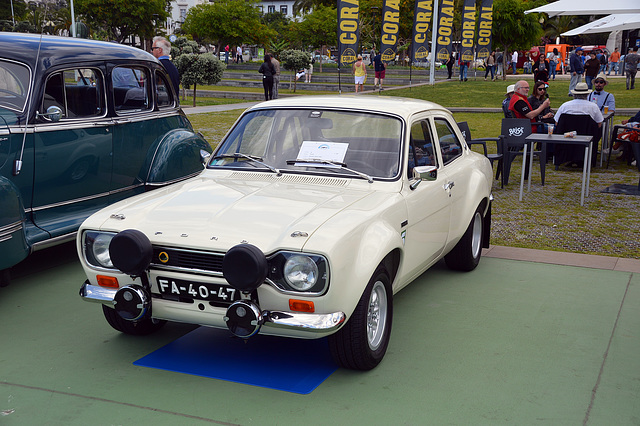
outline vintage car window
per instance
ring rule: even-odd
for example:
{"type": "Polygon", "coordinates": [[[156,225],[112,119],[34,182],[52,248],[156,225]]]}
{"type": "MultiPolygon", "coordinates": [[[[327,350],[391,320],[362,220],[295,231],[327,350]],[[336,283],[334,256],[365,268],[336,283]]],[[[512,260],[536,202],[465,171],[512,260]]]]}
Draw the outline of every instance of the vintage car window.
{"type": "Polygon", "coordinates": [[[156,71],[156,88],[158,108],[172,107],[174,103],[172,90],[167,78],[163,73],[156,71]]]}
{"type": "Polygon", "coordinates": [[[435,124],[436,132],[438,136],[443,163],[446,165],[462,154],[462,145],[449,122],[443,118],[435,118],[435,124]]]}
{"type": "Polygon", "coordinates": [[[63,119],[73,119],[102,116],[106,111],[104,100],[103,80],[99,71],[95,69],[76,68],[57,72],[47,78],[41,112],[46,112],[49,107],[54,106],[60,107],[63,113],[63,119]]]}
{"type": "Polygon", "coordinates": [[[275,168],[299,172],[342,174],[353,178],[354,174],[337,167],[329,168],[325,163],[306,167],[302,161],[292,164],[292,160],[306,158],[313,146],[324,149],[324,153],[335,149],[339,154],[335,157],[317,157],[342,163],[347,167],[377,178],[393,178],[398,175],[401,151],[403,126],[401,120],[395,117],[379,114],[349,111],[304,109],[283,109],[281,110],[257,110],[244,115],[221,145],[209,166],[214,167],[236,167],[261,168],[260,164],[253,162],[247,158],[233,157],[228,154],[239,153],[253,157],[275,168]]]}
{"type": "Polygon", "coordinates": [[[117,112],[132,112],[151,109],[153,104],[150,100],[150,91],[149,78],[147,70],[141,67],[120,66],[113,69],[111,75],[113,87],[114,106],[117,112]]]}
{"type": "Polygon", "coordinates": [[[416,166],[437,166],[437,159],[434,152],[429,121],[426,118],[413,123],[411,127],[410,142],[408,158],[408,178],[413,178],[413,168],[416,166]]]}
{"type": "Polygon", "coordinates": [[[30,84],[30,69],[26,66],[12,61],[4,60],[0,60],[0,106],[16,111],[23,112],[25,107],[30,84]]]}

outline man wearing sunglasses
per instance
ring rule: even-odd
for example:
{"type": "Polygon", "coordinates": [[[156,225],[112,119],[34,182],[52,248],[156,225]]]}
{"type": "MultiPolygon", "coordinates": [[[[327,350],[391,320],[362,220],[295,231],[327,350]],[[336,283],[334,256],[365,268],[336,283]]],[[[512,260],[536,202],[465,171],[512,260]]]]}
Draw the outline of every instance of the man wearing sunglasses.
{"type": "Polygon", "coordinates": [[[593,81],[595,90],[589,94],[587,99],[588,101],[596,103],[601,112],[604,114],[605,110],[605,107],[607,107],[609,111],[615,111],[615,100],[614,95],[610,93],[605,91],[604,89],[608,82],[604,73],[599,73],[593,81]]]}

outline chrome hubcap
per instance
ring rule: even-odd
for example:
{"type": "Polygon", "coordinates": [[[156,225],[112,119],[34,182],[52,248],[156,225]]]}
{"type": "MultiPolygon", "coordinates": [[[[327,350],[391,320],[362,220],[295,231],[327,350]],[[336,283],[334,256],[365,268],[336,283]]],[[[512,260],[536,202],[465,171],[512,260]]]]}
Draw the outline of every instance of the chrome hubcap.
{"type": "Polygon", "coordinates": [[[376,350],[380,345],[382,343],[385,330],[385,326],[387,321],[388,305],[387,296],[384,284],[380,281],[376,281],[373,287],[369,300],[367,318],[367,337],[369,346],[372,350],[376,350]]]}
{"type": "Polygon", "coordinates": [[[480,213],[476,212],[474,216],[472,231],[472,244],[471,248],[473,257],[476,258],[480,255],[481,248],[482,234],[482,217],[480,213]]]}

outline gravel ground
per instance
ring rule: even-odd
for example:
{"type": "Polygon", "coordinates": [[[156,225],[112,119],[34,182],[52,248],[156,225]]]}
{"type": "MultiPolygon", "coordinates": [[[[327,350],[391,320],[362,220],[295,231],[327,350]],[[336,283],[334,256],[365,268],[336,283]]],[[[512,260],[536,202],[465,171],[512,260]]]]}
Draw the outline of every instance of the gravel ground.
{"type": "Polygon", "coordinates": [[[499,181],[494,182],[494,193],[492,236],[491,244],[510,246],[640,259],[640,196],[611,194],[600,192],[614,183],[637,185],[640,176],[636,167],[632,167],[619,160],[612,160],[610,169],[596,167],[592,169],[589,197],[585,198],[584,206],[580,206],[580,193],[582,168],[561,167],[557,172],[551,163],[547,163],[545,185],[541,185],[538,161],[534,160],[533,180],[530,192],[526,192],[526,184],[522,203],[518,201],[521,166],[517,158],[513,164],[509,185],[501,190],[499,181]]]}

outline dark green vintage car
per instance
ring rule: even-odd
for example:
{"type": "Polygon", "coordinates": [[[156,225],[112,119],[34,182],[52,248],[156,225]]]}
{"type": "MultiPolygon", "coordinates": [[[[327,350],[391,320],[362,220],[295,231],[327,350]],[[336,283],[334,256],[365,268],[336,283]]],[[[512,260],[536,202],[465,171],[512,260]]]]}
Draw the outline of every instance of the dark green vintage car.
{"type": "Polygon", "coordinates": [[[0,33],[0,286],[8,285],[10,268],[26,258],[31,252],[74,239],[78,226],[92,213],[118,200],[198,174],[203,170],[203,162],[211,151],[209,144],[193,128],[179,106],[177,95],[161,63],[150,54],[134,47],[89,40],[15,33],[0,33]]]}

